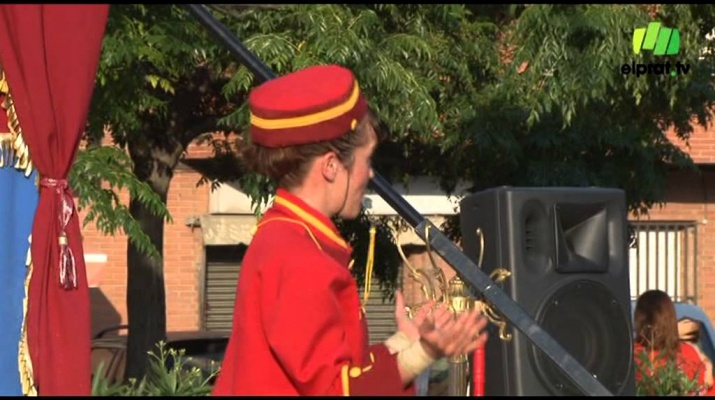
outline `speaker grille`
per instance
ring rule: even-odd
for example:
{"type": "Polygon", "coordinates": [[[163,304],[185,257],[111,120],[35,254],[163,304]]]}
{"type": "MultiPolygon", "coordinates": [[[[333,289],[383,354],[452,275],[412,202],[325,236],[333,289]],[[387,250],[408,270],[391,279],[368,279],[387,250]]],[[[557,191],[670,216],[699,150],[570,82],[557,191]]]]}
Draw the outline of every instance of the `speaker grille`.
{"type": "MultiPolygon", "coordinates": [[[[623,391],[628,380],[632,357],[632,340],[630,336],[628,316],[619,305],[618,301],[604,285],[592,281],[578,280],[563,286],[544,302],[537,317],[537,323],[547,332],[573,357],[599,380],[608,390],[617,395],[623,391]]],[[[530,344],[532,362],[545,387],[555,395],[582,395],[580,391],[545,354],[530,344]]]]}

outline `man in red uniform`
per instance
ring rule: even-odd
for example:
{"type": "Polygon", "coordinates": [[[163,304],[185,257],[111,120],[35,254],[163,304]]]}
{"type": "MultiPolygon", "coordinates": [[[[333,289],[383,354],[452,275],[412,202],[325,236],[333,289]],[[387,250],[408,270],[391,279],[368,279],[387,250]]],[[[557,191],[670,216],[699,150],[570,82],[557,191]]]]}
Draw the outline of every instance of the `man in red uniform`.
{"type": "Polygon", "coordinates": [[[355,281],[348,268],[352,250],[331,221],[330,217],[355,218],[359,214],[362,200],[372,173],[370,160],[377,142],[373,119],[353,73],[339,66],[314,66],[267,82],[253,91],[249,97],[252,141],[244,152],[245,160],[252,168],[277,182],[278,188],[272,207],[262,217],[243,260],[236,298],[232,332],[221,370],[213,391],[214,395],[393,395],[414,394],[413,380],[436,359],[449,355],[470,353],[484,343],[486,320],[476,312],[468,313],[455,320],[443,307],[419,321],[408,320],[400,308],[395,312],[399,331],[384,343],[369,345],[367,328],[355,281]]]}

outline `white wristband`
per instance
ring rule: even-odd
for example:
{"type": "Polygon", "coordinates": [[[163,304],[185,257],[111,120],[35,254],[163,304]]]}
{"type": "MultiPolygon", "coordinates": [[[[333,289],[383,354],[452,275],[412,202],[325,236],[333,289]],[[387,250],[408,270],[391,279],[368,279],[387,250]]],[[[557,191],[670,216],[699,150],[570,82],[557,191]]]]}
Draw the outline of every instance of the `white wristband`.
{"type": "Polygon", "coordinates": [[[385,346],[389,349],[390,354],[395,354],[408,347],[411,343],[410,339],[402,332],[398,331],[390,337],[384,342],[385,346]]]}
{"type": "Polygon", "coordinates": [[[397,361],[404,371],[411,375],[410,379],[413,379],[419,375],[431,365],[435,361],[424,349],[419,340],[416,340],[409,345],[409,347],[405,348],[398,353],[397,357],[397,361]]]}

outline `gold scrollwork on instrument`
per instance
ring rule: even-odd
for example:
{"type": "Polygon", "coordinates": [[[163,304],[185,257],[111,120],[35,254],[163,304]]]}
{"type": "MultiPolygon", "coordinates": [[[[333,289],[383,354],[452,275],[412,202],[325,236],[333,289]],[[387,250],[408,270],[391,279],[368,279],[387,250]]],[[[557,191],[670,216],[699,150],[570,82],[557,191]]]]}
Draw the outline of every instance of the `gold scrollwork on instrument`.
{"type": "Polygon", "coordinates": [[[409,317],[411,318],[421,309],[431,303],[435,306],[442,304],[449,305],[450,301],[448,294],[448,285],[443,271],[437,265],[432,253],[429,241],[429,226],[425,227],[425,235],[428,257],[432,266],[430,270],[422,268],[415,268],[408,260],[403,251],[398,239],[396,245],[399,254],[408,270],[409,277],[419,283],[421,291],[426,300],[415,305],[405,307],[409,317]]]}
{"type": "MultiPolygon", "coordinates": [[[[425,298],[423,302],[411,307],[405,307],[410,318],[419,310],[431,303],[434,307],[444,305],[456,317],[461,314],[472,310],[477,306],[476,299],[471,293],[468,286],[457,274],[448,281],[443,271],[437,264],[431,247],[430,234],[430,224],[425,224],[424,239],[426,244],[427,256],[432,268],[415,268],[406,258],[398,241],[397,247],[404,263],[409,272],[410,277],[418,282],[425,298]]],[[[448,368],[448,392],[450,396],[466,396],[468,392],[468,382],[469,360],[467,354],[456,354],[447,358],[448,368]]],[[[432,312],[429,308],[426,312],[432,312]]]]}
{"type": "MultiPolygon", "coordinates": [[[[467,295],[466,285],[458,275],[448,282],[441,268],[437,266],[431,247],[429,237],[430,225],[426,224],[424,237],[427,248],[427,253],[432,269],[416,268],[408,260],[403,251],[398,238],[396,246],[405,266],[408,270],[408,276],[419,284],[425,300],[417,304],[405,307],[409,317],[413,317],[419,310],[431,303],[435,306],[443,303],[455,314],[478,307],[488,320],[499,328],[499,336],[502,341],[510,341],[513,335],[507,331],[507,323],[501,314],[488,302],[480,295],[476,297],[467,295]]],[[[499,267],[490,274],[490,278],[497,284],[501,284],[511,275],[510,271],[499,267]]],[[[476,232],[479,240],[480,251],[477,266],[482,269],[485,250],[485,242],[482,230],[478,228],[476,232]]]]}
{"type": "MultiPolygon", "coordinates": [[[[510,341],[512,338],[512,334],[507,331],[507,323],[499,312],[493,308],[493,306],[480,295],[477,301],[482,312],[490,321],[490,322],[499,327],[499,336],[502,341],[510,341]]],[[[490,275],[490,277],[495,283],[500,284],[504,282],[507,278],[511,276],[511,272],[503,268],[496,268],[490,275]]],[[[484,236],[481,228],[477,228],[476,233],[479,239],[480,251],[478,266],[481,270],[485,249],[485,245],[484,236]]]]}

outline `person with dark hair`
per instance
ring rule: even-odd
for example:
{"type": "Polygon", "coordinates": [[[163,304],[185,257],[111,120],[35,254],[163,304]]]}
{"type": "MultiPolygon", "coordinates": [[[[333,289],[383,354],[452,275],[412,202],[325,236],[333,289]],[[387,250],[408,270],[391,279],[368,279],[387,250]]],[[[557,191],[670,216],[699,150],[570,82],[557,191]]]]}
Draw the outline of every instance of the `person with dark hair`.
{"type": "Polygon", "coordinates": [[[355,219],[359,214],[368,183],[372,175],[371,158],[377,144],[376,122],[352,72],[340,66],[324,65],[311,67],[268,81],[254,90],[249,96],[251,143],[247,143],[243,153],[246,165],[273,180],[278,188],[272,205],[262,217],[243,260],[236,298],[232,331],[224,360],[212,394],[219,395],[415,395],[413,380],[437,359],[457,354],[468,354],[486,342],[486,319],[477,310],[455,317],[442,305],[431,313],[412,320],[407,317],[401,294],[397,294],[396,320],[398,331],[385,342],[370,345],[365,317],[356,282],[350,271],[352,248],[340,234],[331,218],[355,219]]]}
{"type": "Polygon", "coordinates": [[[634,359],[637,366],[636,379],[639,383],[643,378],[641,370],[645,369],[651,376],[668,363],[672,363],[691,380],[697,380],[698,390],[691,395],[703,394],[706,388],[705,381],[706,367],[696,349],[689,343],[679,340],[679,335],[674,304],[668,294],[659,290],[650,290],[641,294],[637,301],[634,316],[635,342],[634,351],[634,359]],[[643,365],[644,355],[648,359],[651,365],[643,365]]]}

